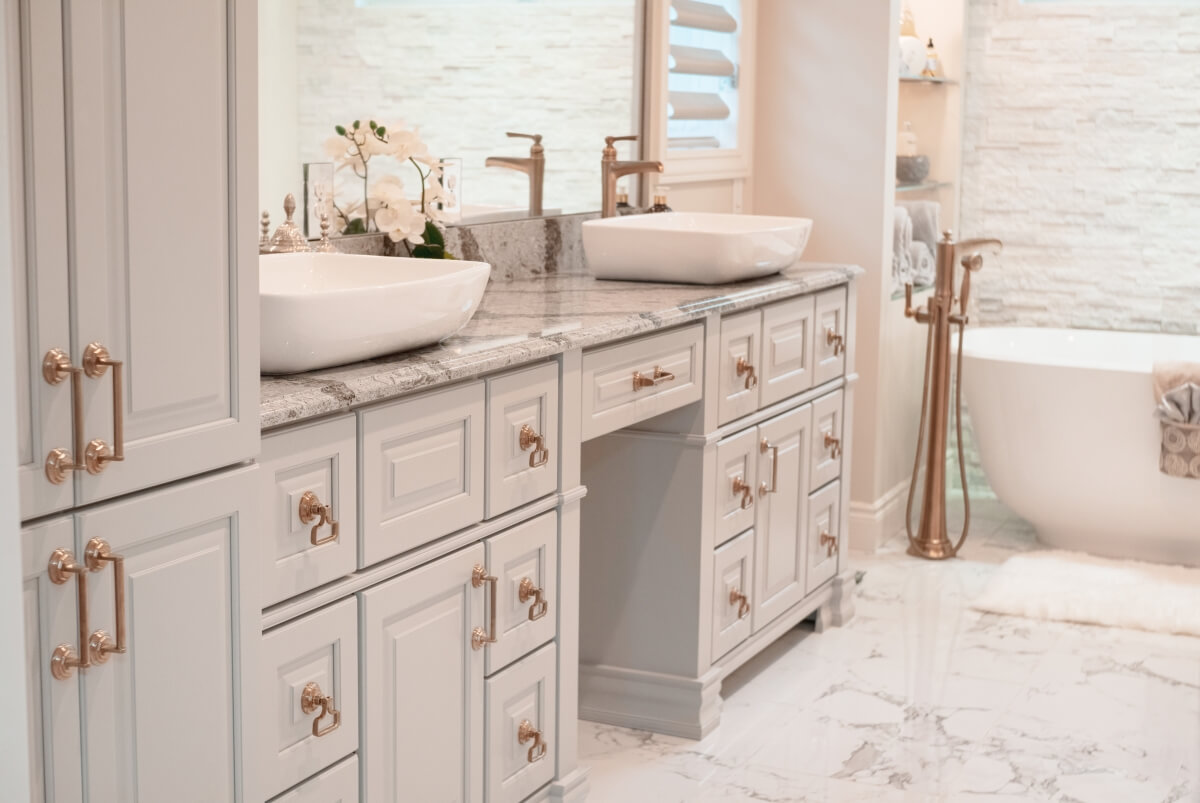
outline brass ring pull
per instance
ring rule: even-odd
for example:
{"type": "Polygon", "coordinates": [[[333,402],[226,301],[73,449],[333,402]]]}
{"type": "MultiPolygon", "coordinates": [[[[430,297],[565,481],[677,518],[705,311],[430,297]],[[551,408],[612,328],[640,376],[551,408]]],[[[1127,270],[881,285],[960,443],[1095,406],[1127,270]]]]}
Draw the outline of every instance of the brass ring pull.
{"type": "Polygon", "coordinates": [[[522,720],[518,728],[518,742],[523,745],[532,739],[533,743],[527,753],[527,763],[534,763],[544,758],[548,749],[541,730],[535,728],[529,720],[522,720]]]}
{"type": "Polygon", "coordinates": [[[69,357],[63,350],[55,348],[48,351],[43,359],[42,366],[43,379],[50,385],[58,385],[67,378],[71,378],[72,410],[73,451],[61,448],[54,448],[47,455],[44,466],[44,472],[48,481],[56,485],[62,484],[67,478],[70,472],[85,469],[85,464],[79,461],[84,452],[83,439],[84,422],[83,420],[82,369],[72,365],[69,357]]]}
{"type": "Polygon", "coordinates": [[[736,375],[739,377],[746,375],[744,386],[746,390],[753,389],[758,383],[755,367],[751,364],[743,356],[738,358],[736,365],[736,375]]]}
{"type": "Polygon", "coordinates": [[[820,536],[820,545],[826,548],[826,557],[832,557],[837,548],[838,542],[838,538],[831,535],[826,531],[823,531],[820,536]]]}
{"type": "Polygon", "coordinates": [[[476,565],[473,569],[471,582],[473,587],[478,588],[485,583],[490,583],[489,612],[489,628],[486,632],[482,627],[475,627],[472,632],[471,644],[473,649],[478,650],[488,644],[496,643],[498,639],[496,635],[497,603],[497,596],[498,578],[488,574],[484,566],[476,565]]]}
{"type": "Polygon", "coordinates": [[[833,353],[836,357],[843,352],[845,347],[844,342],[844,336],[840,334],[832,327],[826,328],[826,345],[833,345],[833,353]]]}
{"type": "Polygon", "coordinates": [[[534,586],[533,579],[526,577],[521,580],[518,590],[518,597],[520,602],[524,603],[534,600],[528,611],[528,621],[535,621],[545,616],[548,611],[548,602],[544,597],[544,592],[542,588],[534,586]]]}
{"type": "Polygon", "coordinates": [[[321,503],[318,496],[313,491],[304,491],[298,506],[298,515],[302,524],[309,524],[315,521],[310,534],[310,545],[318,546],[339,540],[339,522],[333,518],[330,505],[321,503]],[[318,538],[317,534],[321,527],[327,524],[331,527],[330,535],[323,538],[318,538]]]}
{"type": "Polygon", "coordinates": [[[740,504],[741,509],[748,509],[753,503],[754,498],[752,488],[741,476],[734,478],[732,484],[732,491],[734,495],[741,494],[742,498],[740,504]]]}
{"type": "Polygon", "coordinates": [[[115,608],[114,613],[116,636],[115,644],[112,638],[106,631],[98,629],[91,634],[88,642],[91,661],[96,664],[104,664],[112,654],[125,654],[127,650],[126,610],[124,558],[120,555],[112,554],[109,544],[101,538],[92,538],[87,544],[85,550],[85,561],[89,570],[95,572],[102,571],[105,563],[112,563],[114,571],[113,575],[115,608]]]}
{"type": "Polygon", "coordinates": [[[306,714],[311,714],[320,709],[320,713],[312,723],[312,735],[318,738],[322,737],[337,729],[340,725],[341,714],[339,710],[333,707],[333,697],[329,695],[324,695],[319,685],[313,681],[306,684],[302,692],[301,701],[301,711],[306,714]],[[332,716],[332,722],[322,729],[320,723],[327,716],[332,716]]]}
{"type": "Polygon", "coordinates": [[[650,387],[654,387],[666,382],[675,380],[675,375],[656,366],[653,371],[653,376],[647,376],[635,371],[633,375],[633,389],[635,392],[643,388],[650,387]]]}
{"type": "Polygon", "coordinates": [[[835,437],[829,432],[824,432],[824,447],[831,450],[831,459],[839,459],[842,454],[842,448],[840,438],[835,437]]]}
{"type": "Polygon", "coordinates": [[[87,471],[92,474],[100,474],[110,462],[119,462],[124,460],[123,362],[111,358],[106,348],[98,342],[93,342],[86,347],[83,362],[84,373],[91,378],[101,378],[111,366],[113,370],[113,392],[112,396],[113,410],[113,443],[111,447],[101,439],[92,440],[86,448],[85,461],[87,471]]]}
{"type": "Polygon", "coordinates": [[[74,556],[69,550],[58,548],[53,551],[48,562],[48,574],[52,583],[59,585],[67,583],[73,574],[76,580],[76,591],[78,616],[77,621],[79,649],[68,643],[60,644],[53,650],[50,661],[51,674],[55,679],[64,680],[71,677],[75,668],[85,670],[92,665],[92,653],[87,647],[89,636],[87,579],[88,567],[75,561],[74,556]]]}
{"type": "Polygon", "coordinates": [[[549,452],[544,443],[544,437],[540,435],[527,424],[523,424],[519,433],[519,445],[522,452],[533,449],[529,459],[529,468],[536,468],[548,464],[549,452]]]}
{"type": "Polygon", "coordinates": [[[779,447],[771,444],[768,439],[763,438],[760,443],[760,452],[764,454],[769,451],[772,452],[772,461],[771,482],[769,488],[766,482],[760,483],[759,492],[761,496],[778,492],[779,447]]]}
{"type": "Polygon", "coordinates": [[[731,606],[736,605],[738,608],[738,620],[742,619],[749,614],[751,609],[748,597],[737,589],[730,589],[729,602],[731,606]]]}

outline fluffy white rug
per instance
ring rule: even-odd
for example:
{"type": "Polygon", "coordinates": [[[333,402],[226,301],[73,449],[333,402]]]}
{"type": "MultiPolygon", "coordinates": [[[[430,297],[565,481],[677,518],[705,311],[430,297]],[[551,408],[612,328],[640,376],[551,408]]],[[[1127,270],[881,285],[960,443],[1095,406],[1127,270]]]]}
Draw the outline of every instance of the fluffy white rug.
{"type": "Polygon", "coordinates": [[[971,605],[978,610],[1045,620],[1054,620],[1200,636],[1200,569],[1100,558],[1080,553],[1060,551],[1044,551],[1019,555],[1009,559],[993,575],[983,593],[971,605]]]}

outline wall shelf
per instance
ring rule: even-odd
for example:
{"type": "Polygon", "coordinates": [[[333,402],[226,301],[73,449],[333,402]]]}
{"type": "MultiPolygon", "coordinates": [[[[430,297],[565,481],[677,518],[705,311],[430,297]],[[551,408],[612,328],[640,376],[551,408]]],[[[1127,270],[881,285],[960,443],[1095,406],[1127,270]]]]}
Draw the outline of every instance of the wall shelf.
{"type": "MultiPolygon", "coordinates": [[[[913,293],[914,299],[921,295],[933,291],[933,284],[925,285],[914,286],[913,293]]],[[[893,292],[891,296],[891,301],[903,300],[905,297],[905,292],[903,288],[893,292]]]]}
{"type": "Polygon", "coordinates": [[[900,83],[920,83],[940,85],[957,85],[958,81],[954,79],[943,77],[907,76],[899,76],[900,83]]]}
{"type": "Polygon", "coordinates": [[[922,183],[912,184],[896,184],[896,194],[905,193],[927,192],[949,187],[953,187],[953,182],[939,181],[927,181],[922,183]]]}

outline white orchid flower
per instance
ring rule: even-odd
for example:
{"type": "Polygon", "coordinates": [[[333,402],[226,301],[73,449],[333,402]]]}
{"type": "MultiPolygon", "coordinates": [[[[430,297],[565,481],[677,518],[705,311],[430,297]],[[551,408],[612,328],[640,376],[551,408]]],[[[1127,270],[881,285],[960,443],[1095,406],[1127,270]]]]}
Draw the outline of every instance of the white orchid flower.
{"type": "Polygon", "coordinates": [[[378,228],[382,231],[386,231],[390,239],[394,242],[405,240],[414,245],[419,245],[424,243],[423,235],[426,221],[425,216],[409,203],[403,203],[395,206],[391,206],[378,210],[375,215],[375,221],[378,228]]]}

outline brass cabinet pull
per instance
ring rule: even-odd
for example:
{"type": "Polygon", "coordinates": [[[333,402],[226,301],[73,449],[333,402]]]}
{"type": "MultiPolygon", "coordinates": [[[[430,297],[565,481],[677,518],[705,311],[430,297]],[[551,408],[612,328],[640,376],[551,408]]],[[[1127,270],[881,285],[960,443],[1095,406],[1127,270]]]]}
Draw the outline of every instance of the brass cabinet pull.
{"type": "Polygon", "coordinates": [[[301,711],[306,714],[311,714],[320,709],[320,713],[314,720],[312,724],[312,735],[318,738],[323,737],[340,727],[341,712],[333,706],[333,697],[329,695],[324,695],[319,685],[314,682],[308,682],[304,687],[301,698],[301,711]],[[332,717],[330,724],[322,728],[320,723],[327,715],[332,717]]]}
{"type": "Polygon", "coordinates": [[[529,467],[534,468],[546,465],[549,457],[549,452],[544,443],[544,437],[540,435],[527,424],[523,424],[519,433],[519,444],[521,451],[527,451],[531,448],[533,449],[529,459],[529,467]]]}
{"type": "Polygon", "coordinates": [[[832,557],[838,545],[838,538],[829,534],[827,531],[823,531],[820,535],[820,545],[826,548],[826,557],[832,557]]]}
{"type": "Polygon", "coordinates": [[[633,389],[635,392],[647,387],[654,387],[666,382],[675,380],[675,375],[656,366],[653,371],[653,376],[647,376],[635,371],[633,375],[633,389]]]}
{"type": "Polygon", "coordinates": [[[518,728],[518,742],[523,745],[532,739],[533,743],[527,753],[527,763],[534,763],[544,758],[548,749],[541,730],[535,728],[529,720],[522,720],[518,728]]]}
{"type": "Polygon", "coordinates": [[[50,661],[51,674],[55,679],[64,680],[71,677],[75,668],[85,670],[92,665],[92,655],[87,646],[89,638],[87,576],[89,570],[87,566],[76,562],[73,555],[69,550],[58,548],[53,551],[48,562],[48,574],[52,583],[59,585],[67,583],[73,574],[76,580],[78,648],[68,643],[60,644],[53,650],[50,661]]]}
{"type": "Polygon", "coordinates": [[[730,606],[736,605],[738,608],[738,620],[743,619],[750,611],[750,604],[747,596],[736,588],[730,590],[729,599],[730,606]]]}
{"type": "Polygon", "coordinates": [[[305,491],[300,500],[298,507],[298,515],[302,524],[309,524],[315,521],[310,534],[310,545],[318,546],[339,540],[339,522],[332,517],[331,506],[320,502],[319,498],[313,491],[305,491]],[[327,524],[331,527],[330,535],[319,539],[317,534],[321,527],[327,524]]]}
{"type": "Polygon", "coordinates": [[[93,632],[88,640],[90,660],[96,664],[104,664],[112,654],[126,654],[127,647],[125,581],[124,558],[120,555],[112,554],[110,545],[101,538],[92,538],[87,544],[85,550],[85,561],[89,570],[95,572],[103,570],[105,563],[112,563],[114,571],[113,575],[115,608],[114,613],[116,638],[115,645],[112,638],[106,631],[99,629],[93,632]]]}
{"type": "Polygon", "coordinates": [[[754,498],[752,488],[741,476],[734,478],[732,482],[732,491],[734,495],[741,494],[742,498],[740,504],[741,509],[748,509],[753,503],[754,498]]]}
{"type": "Polygon", "coordinates": [[[768,439],[763,438],[760,443],[760,452],[764,454],[770,451],[772,454],[772,461],[771,482],[769,488],[765,481],[760,483],[759,494],[762,496],[772,493],[777,493],[778,487],[779,447],[771,444],[768,439]]]}
{"type": "Polygon", "coordinates": [[[840,334],[832,327],[827,327],[826,332],[826,344],[833,346],[833,353],[836,357],[843,352],[845,347],[844,342],[844,336],[840,334]]]}
{"type": "Polygon", "coordinates": [[[533,579],[526,577],[520,581],[518,592],[519,601],[525,603],[534,600],[528,611],[528,621],[535,621],[545,616],[548,611],[548,602],[544,597],[544,592],[542,588],[534,586],[533,579]]]}
{"type": "Polygon", "coordinates": [[[753,389],[758,383],[755,367],[751,364],[743,356],[738,358],[736,365],[736,374],[739,378],[745,375],[744,387],[746,390],[753,389]]]}
{"type": "Polygon", "coordinates": [[[842,454],[842,450],[840,438],[835,437],[829,432],[824,432],[824,447],[831,450],[831,458],[836,459],[840,458],[842,454]]]}
{"type": "Polygon", "coordinates": [[[97,379],[103,376],[110,366],[113,370],[112,380],[113,384],[112,400],[113,406],[113,443],[111,447],[102,439],[94,439],[88,444],[85,454],[85,462],[88,473],[100,474],[110,462],[121,462],[124,458],[123,362],[111,358],[106,348],[98,342],[93,342],[86,347],[83,362],[83,370],[88,377],[97,379]]]}
{"type": "Polygon", "coordinates": [[[56,485],[64,483],[70,472],[84,469],[86,465],[81,460],[84,452],[83,439],[84,422],[83,418],[82,369],[71,364],[70,358],[63,350],[55,348],[47,352],[42,361],[42,372],[44,380],[51,385],[57,385],[69,377],[71,381],[73,442],[72,451],[62,448],[54,448],[47,455],[44,466],[44,473],[49,482],[56,485]]]}
{"type": "Polygon", "coordinates": [[[485,583],[490,583],[489,612],[489,628],[486,632],[482,627],[475,627],[472,632],[471,644],[473,649],[478,650],[488,644],[496,643],[498,639],[496,635],[497,605],[497,596],[498,578],[488,574],[484,566],[476,565],[473,569],[471,582],[473,587],[478,588],[485,583]]]}

